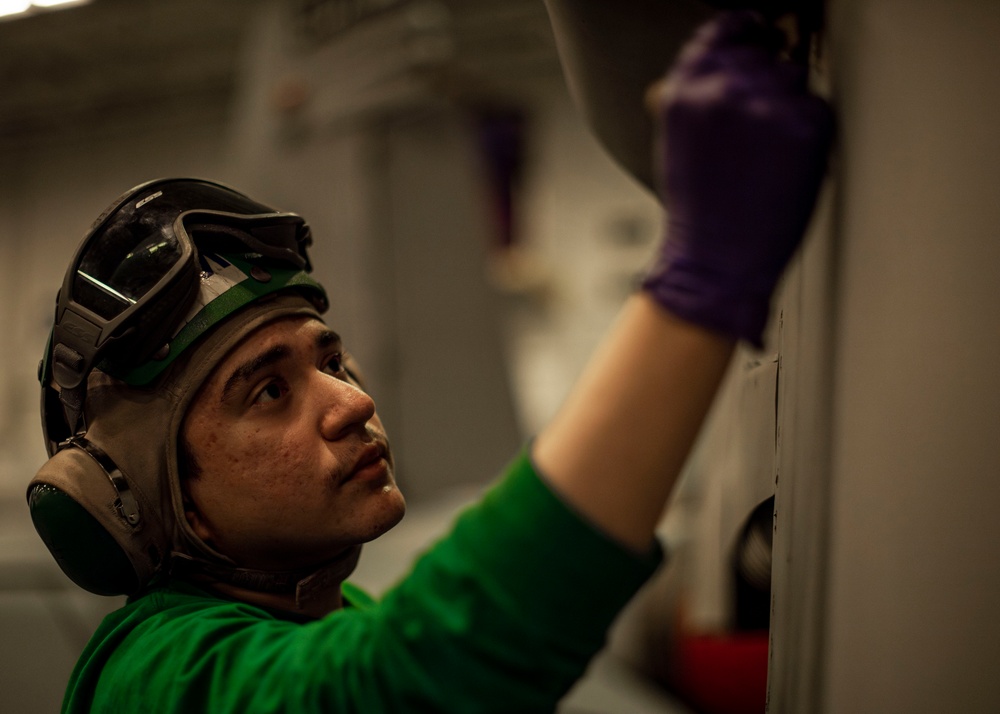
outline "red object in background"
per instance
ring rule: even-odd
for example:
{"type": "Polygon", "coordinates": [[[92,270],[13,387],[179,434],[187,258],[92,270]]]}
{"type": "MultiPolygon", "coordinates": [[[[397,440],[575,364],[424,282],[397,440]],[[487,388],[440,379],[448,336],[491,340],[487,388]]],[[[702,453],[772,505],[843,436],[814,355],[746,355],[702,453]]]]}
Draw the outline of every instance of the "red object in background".
{"type": "Polygon", "coordinates": [[[684,635],[678,642],[673,678],[673,688],[688,704],[703,714],[761,714],[765,711],[767,691],[768,631],[736,633],[727,635],[684,635]]]}

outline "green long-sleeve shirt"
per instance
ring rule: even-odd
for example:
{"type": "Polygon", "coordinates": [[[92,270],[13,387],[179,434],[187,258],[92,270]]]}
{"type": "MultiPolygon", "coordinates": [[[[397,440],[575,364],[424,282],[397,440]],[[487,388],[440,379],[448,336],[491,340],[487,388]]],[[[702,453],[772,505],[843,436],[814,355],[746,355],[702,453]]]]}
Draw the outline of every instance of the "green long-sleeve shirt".
{"type": "Polygon", "coordinates": [[[227,600],[175,579],[149,591],[104,619],[72,674],[63,713],[100,712],[236,713],[279,712],[462,712],[551,712],[602,645],[611,620],[661,561],[658,546],[642,558],[630,553],[579,518],[538,477],[523,453],[484,498],[461,515],[451,532],[419,559],[410,574],[376,602],[348,583],[342,588],[348,606],[318,620],[305,621],[244,603],[227,600]]]}

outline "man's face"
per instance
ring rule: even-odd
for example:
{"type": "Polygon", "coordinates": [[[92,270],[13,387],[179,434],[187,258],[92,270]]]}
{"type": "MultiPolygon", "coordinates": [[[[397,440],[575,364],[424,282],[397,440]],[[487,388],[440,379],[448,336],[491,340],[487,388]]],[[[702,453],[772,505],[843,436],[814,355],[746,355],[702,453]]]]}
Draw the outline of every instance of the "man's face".
{"type": "Polygon", "coordinates": [[[351,380],[341,367],[342,349],[339,337],[314,317],[284,318],[255,330],[215,368],[191,404],[181,432],[199,473],[185,480],[186,516],[199,537],[242,567],[288,571],[332,559],[346,547],[373,540],[402,519],[406,504],[395,483],[387,440],[372,399],[351,380]]]}

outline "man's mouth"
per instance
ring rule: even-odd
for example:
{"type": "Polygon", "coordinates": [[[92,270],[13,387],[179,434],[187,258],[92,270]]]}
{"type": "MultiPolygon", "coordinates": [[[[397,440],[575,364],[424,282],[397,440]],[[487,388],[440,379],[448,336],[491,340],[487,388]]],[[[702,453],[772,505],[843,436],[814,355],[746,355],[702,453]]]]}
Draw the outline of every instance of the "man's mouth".
{"type": "Polygon", "coordinates": [[[375,442],[365,446],[347,475],[343,482],[355,480],[371,480],[383,478],[388,470],[388,461],[386,457],[386,449],[382,444],[375,442]]]}

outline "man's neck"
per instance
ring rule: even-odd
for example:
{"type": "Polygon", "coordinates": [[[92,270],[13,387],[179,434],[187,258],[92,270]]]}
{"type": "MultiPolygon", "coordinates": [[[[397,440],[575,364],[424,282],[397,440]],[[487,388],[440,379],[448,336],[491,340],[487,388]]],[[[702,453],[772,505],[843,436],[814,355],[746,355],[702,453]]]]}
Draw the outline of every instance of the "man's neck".
{"type": "Polygon", "coordinates": [[[336,558],[319,567],[315,571],[299,580],[294,590],[274,592],[237,585],[203,573],[191,578],[196,582],[211,589],[225,597],[270,609],[283,611],[309,618],[320,618],[344,606],[340,587],[354,570],[360,556],[361,545],[350,548],[336,558]]]}

